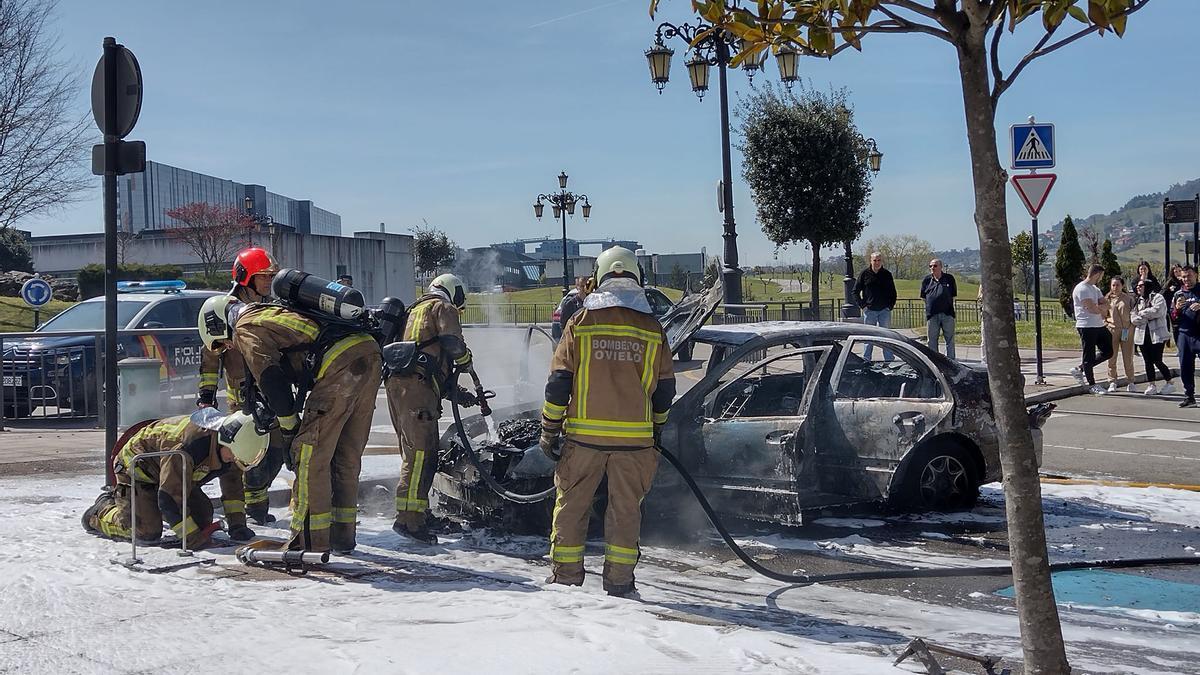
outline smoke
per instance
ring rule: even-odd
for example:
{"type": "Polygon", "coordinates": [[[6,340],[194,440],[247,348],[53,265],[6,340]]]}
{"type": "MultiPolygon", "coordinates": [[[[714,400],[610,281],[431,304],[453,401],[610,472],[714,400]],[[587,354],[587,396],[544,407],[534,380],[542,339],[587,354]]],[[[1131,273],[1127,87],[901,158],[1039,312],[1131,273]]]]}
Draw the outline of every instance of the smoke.
{"type": "MultiPolygon", "coordinates": [[[[496,391],[498,397],[490,404],[497,409],[517,405],[537,404],[540,408],[554,346],[550,339],[535,329],[531,332],[529,327],[508,325],[464,327],[464,337],[472,352],[475,370],[486,388],[496,391]]],[[[467,387],[465,376],[460,383],[467,387]]]]}
{"type": "Polygon", "coordinates": [[[499,261],[499,253],[493,249],[461,250],[455,258],[453,273],[466,283],[471,292],[490,292],[494,286],[498,284],[503,276],[504,270],[499,261]]]}

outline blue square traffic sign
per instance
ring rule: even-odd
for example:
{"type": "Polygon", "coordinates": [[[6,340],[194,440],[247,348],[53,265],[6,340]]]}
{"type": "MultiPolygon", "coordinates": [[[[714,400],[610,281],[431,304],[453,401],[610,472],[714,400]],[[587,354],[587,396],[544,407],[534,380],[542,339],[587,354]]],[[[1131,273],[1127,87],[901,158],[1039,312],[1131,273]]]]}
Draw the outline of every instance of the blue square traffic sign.
{"type": "Polygon", "coordinates": [[[1012,154],[1011,169],[1040,169],[1053,168],[1055,164],[1054,143],[1054,124],[1047,124],[1036,123],[1011,125],[1010,131],[1012,154]]]}

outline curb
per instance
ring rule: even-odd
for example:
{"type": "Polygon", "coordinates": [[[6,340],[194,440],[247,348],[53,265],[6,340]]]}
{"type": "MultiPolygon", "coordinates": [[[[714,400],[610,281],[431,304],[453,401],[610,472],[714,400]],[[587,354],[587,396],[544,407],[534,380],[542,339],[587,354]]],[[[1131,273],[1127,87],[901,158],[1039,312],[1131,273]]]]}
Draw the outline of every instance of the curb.
{"type": "MultiPolygon", "coordinates": [[[[1060,400],[1087,393],[1090,389],[1090,385],[1084,384],[1080,385],[1078,384],[1048,390],[1024,397],[1027,405],[1060,400]]],[[[1143,384],[1148,381],[1147,375],[1143,373],[1134,377],[1134,384],[1143,384]]],[[[1172,370],[1173,378],[1180,377],[1175,370],[1172,370]]]]}

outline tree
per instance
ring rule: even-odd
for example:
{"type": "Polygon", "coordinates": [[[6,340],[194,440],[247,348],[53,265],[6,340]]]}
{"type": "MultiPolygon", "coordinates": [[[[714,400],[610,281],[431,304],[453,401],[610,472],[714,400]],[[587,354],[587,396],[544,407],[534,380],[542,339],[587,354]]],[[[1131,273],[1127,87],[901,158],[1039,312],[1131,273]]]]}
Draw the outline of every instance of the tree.
{"type": "Polygon", "coordinates": [[[691,290],[687,288],[688,282],[688,276],[685,270],[677,263],[672,265],[668,279],[668,286],[686,291],[691,290]]]}
{"type": "Polygon", "coordinates": [[[927,264],[934,256],[932,245],[927,241],[911,234],[883,235],[870,238],[863,246],[863,262],[861,268],[869,264],[869,258],[872,253],[879,252],[883,257],[884,266],[890,270],[895,278],[906,279],[921,279],[927,272],[927,264]]]}
{"type": "Polygon", "coordinates": [[[59,60],[57,39],[48,31],[56,3],[36,0],[8,0],[0,3],[0,230],[23,218],[75,200],[93,183],[84,165],[89,151],[87,140],[88,120],[74,112],[79,89],[75,68],[59,60]]]}
{"type": "MultiPolygon", "coordinates": [[[[1121,276],[1122,272],[1120,264],[1116,256],[1113,251],[1111,240],[1105,239],[1103,243],[1100,258],[1100,263],[1105,269],[1101,289],[1107,293],[1112,277],[1121,276]]],[[[1126,286],[1128,290],[1129,282],[1126,278],[1126,286]]]]}
{"type": "Polygon", "coordinates": [[[136,233],[122,229],[118,229],[116,233],[116,238],[118,258],[118,265],[125,265],[127,261],[129,251],[135,240],[139,238],[139,233],[136,233]]]}
{"type": "Polygon", "coordinates": [[[1059,302],[1068,316],[1074,317],[1072,292],[1076,284],[1081,280],[1084,269],[1086,263],[1075,226],[1071,216],[1067,215],[1064,220],[1058,249],[1056,253],[1055,274],[1058,285],[1059,302]]]}
{"type": "Polygon", "coordinates": [[[1087,253],[1087,264],[1097,264],[1100,262],[1101,248],[1101,237],[1097,230],[1091,225],[1086,225],[1079,230],[1079,237],[1083,243],[1083,247],[1087,253]]]}
{"type": "Polygon", "coordinates": [[[178,222],[168,230],[171,236],[185,243],[201,262],[205,277],[215,277],[220,268],[230,266],[236,253],[245,244],[255,222],[236,206],[217,205],[204,202],[193,202],[166,212],[167,216],[178,222]]]}
{"type": "MultiPolygon", "coordinates": [[[[996,109],[1002,95],[1032,62],[1091,34],[1109,31],[1123,35],[1129,15],[1145,6],[1150,0],[1086,0],[1055,0],[759,0],[751,4],[733,0],[692,0],[691,5],[709,24],[743,41],[733,66],[785,45],[812,56],[831,57],[849,48],[861,49],[865,38],[875,33],[918,33],[943,41],[952,49],[960,77],[975,199],[975,221],[980,241],[986,332],[993,337],[985,346],[1004,475],[1010,549],[1026,672],[1033,674],[1069,672],[1048,566],[1036,457],[1026,412],[1013,312],[1012,267],[1006,218],[1006,174],[1000,163],[996,133],[996,109]],[[1006,33],[1015,33],[1018,26],[1032,26],[1031,46],[1005,74],[1001,61],[1001,43],[1006,33]],[[1068,35],[1058,34],[1068,17],[1074,24],[1068,35]]],[[[649,0],[652,17],[660,0],[649,0]]]]}
{"type": "Polygon", "coordinates": [[[720,258],[715,256],[710,258],[703,274],[703,283],[706,288],[712,288],[715,283],[721,279],[722,267],[720,258]]]}
{"type": "Polygon", "coordinates": [[[29,243],[23,234],[11,228],[0,229],[0,272],[13,271],[34,272],[34,266],[29,243]]]}
{"type": "MultiPolygon", "coordinates": [[[[1030,233],[1026,231],[1022,231],[1013,237],[1010,243],[1012,254],[1013,265],[1022,277],[1024,293],[1027,297],[1034,282],[1033,268],[1033,239],[1030,233]]],[[[1048,257],[1044,248],[1038,248],[1039,267],[1047,262],[1048,257]]]]}
{"type": "Polygon", "coordinates": [[[414,266],[423,273],[430,273],[453,262],[457,248],[455,242],[448,237],[445,232],[435,227],[429,226],[427,220],[424,224],[410,229],[414,236],[414,266]]]}
{"type": "Polygon", "coordinates": [[[867,152],[864,140],[853,123],[853,115],[844,90],[823,93],[802,87],[796,95],[768,85],[759,89],[744,102],[739,112],[741,137],[739,148],[743,153],[743,175],[750,187],[761,226],[768,239],[781,248],[805,240],[812,250],[812,308],[820,307],[820,250],[827,244],[857,239],[864,226],[864,211],[871,191],[869,171],[864,158],[867,152]]]}

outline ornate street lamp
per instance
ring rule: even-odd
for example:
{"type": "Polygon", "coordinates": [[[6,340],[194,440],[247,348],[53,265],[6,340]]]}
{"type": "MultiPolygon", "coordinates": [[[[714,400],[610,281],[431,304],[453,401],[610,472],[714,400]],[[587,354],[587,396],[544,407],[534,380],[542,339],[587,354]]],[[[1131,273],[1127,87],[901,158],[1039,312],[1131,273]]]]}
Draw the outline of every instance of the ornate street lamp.
{"type": "Polygon", "coordinates": [[[868,146],[868,151],[866,156],[868,167],[874,175],[879,173],[881,166],[881,162],[883,155],[878,149],[875,139],[869,138],[865,140],[868,146]]]}
{"type": "Polygon", "coordinates": [[[795,82],[799,79],[799,64],[800,54],[794,47],[789,44],[784,44],[776,51],[775,56],[779,71],[780,79],[785,85],[790,90],[795,82]]]}
{"type": "Polygon", "coordinates": [[[709,87],[709,70],[710,66],[708,60],[703,58],[697,54],[692,57],[686,64],[691,82],[692,90],[697,94],[699,99],[703,100],[704,95],[709,87]]]}
{"type": "Polygon", "coordinates": [[[660,95],[669,79],[670,62],[675,50],[666,47],[661,40],[644,52],[649,65],[652,83],[657,87],[660,95]]]}
{"type": "Polygon", "coordinates": [[[582,217],[586,220],[590,217],[592,208],[587,195],[571,193],[566,190],[568,177],[564,170],[558,177],[559,191],[546,194],[538,194],[534,206],[534,214],[540,221],[544,211],[544,203],[549,202],[552,207],[553,217],[557,220],[561,219],[562,229],[563,287],[563,296],[568,293],[572,279],[569,267],[566,224],[568,216],[574,215],[577,204],[581,202],[582,212],[582,217]]]}
{"type": "MultiPolygon", "coordinates": [[[[853,291],[855,280],[853,265],[853,255],[850,240],[845,240],[844,245],[845,267],[844,288],[844,302],[841,312],[843,320],[860,317],[860,311],[854,300],[853,291]]],[[[868,149],[864,159],[868,168],[873,175],[877,175],[881,167],[882,154],[878,149],[875,139],[869,138],[865,140],[868,149]]]]}

